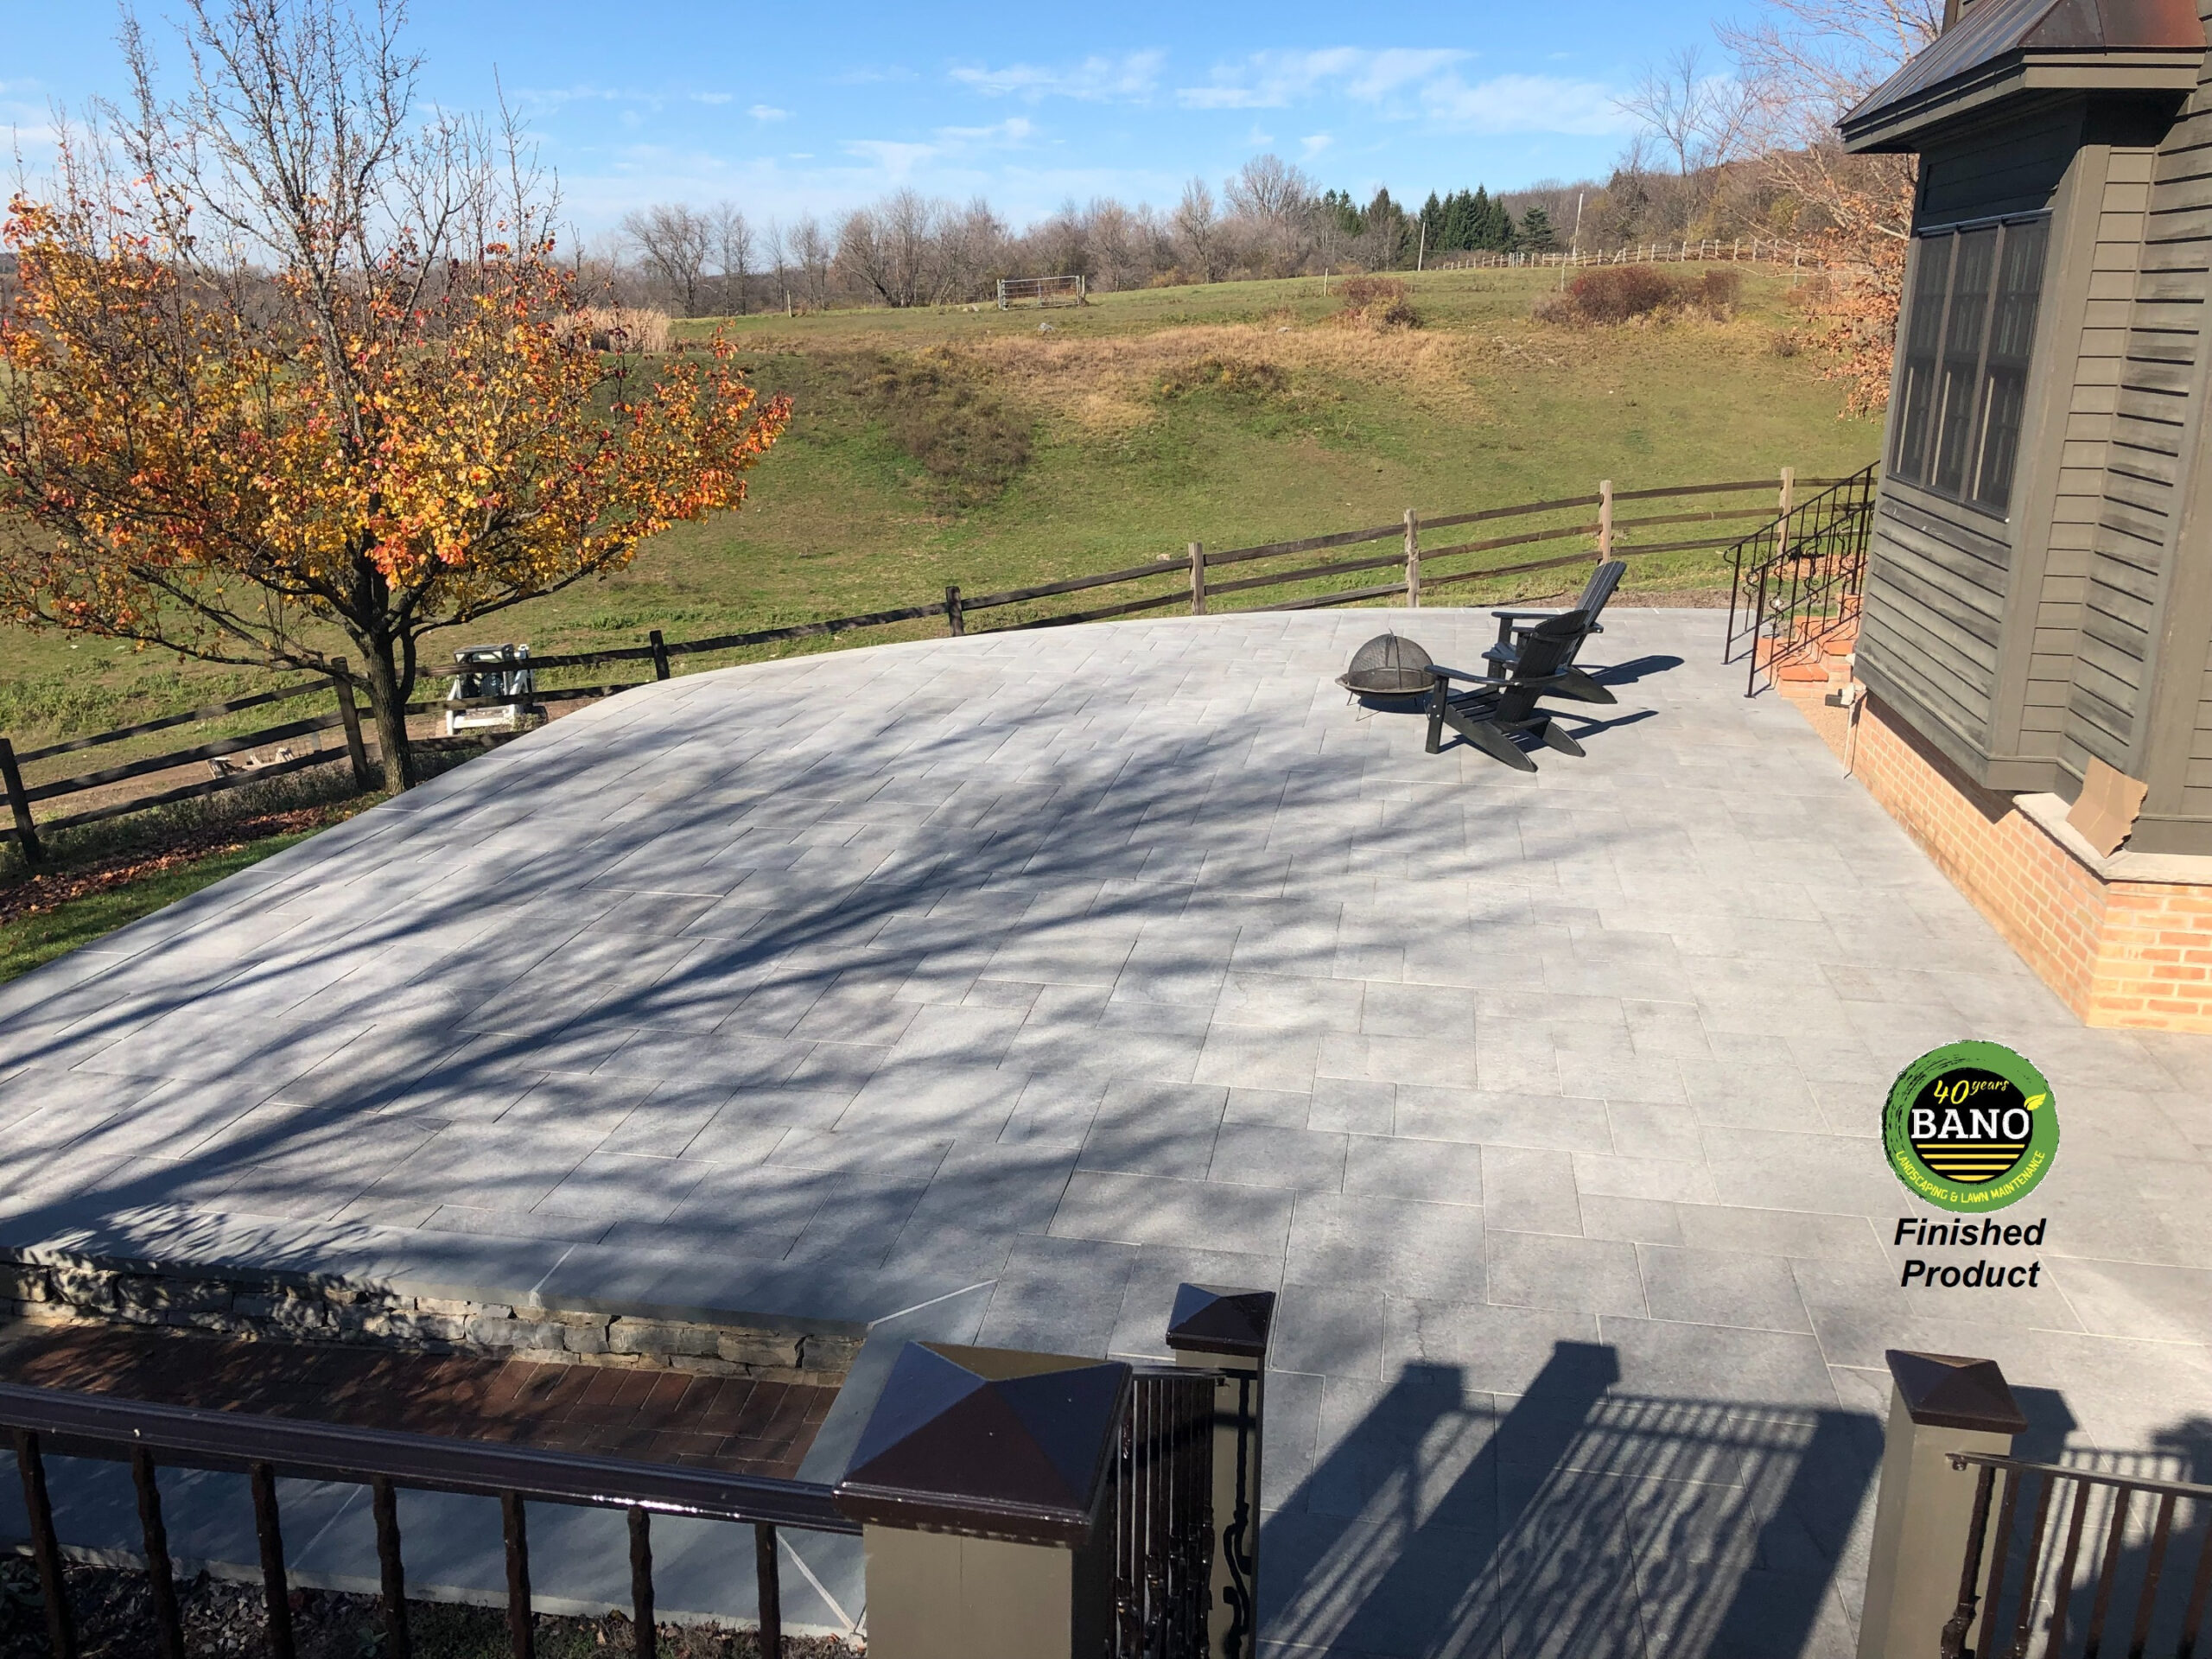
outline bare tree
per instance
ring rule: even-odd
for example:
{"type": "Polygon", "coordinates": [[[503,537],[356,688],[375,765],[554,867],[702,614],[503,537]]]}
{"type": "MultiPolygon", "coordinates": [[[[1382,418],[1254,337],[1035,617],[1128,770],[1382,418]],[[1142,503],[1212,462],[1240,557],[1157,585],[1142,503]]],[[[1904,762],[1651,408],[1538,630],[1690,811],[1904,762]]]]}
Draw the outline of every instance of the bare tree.
{"type": "Polygon", "coordinates": [[[721,281],[724,311],[730,311],[733,298],[736,315],[746,314],[747,286],[756,248],[755,234],[744,213],[734,204],[726,201],[717,205],[707,216],[711,231],[716,267],[721,281]]]}
{"type": "Polygon", "coordinates": [[[1294,270],[1300,262],[1317,194],[1311,180],[1302,170],[1270,153],[1250,159],[1226,185],[1226,197],[1233,213],[1252,222],[1269,264],[1281,274],[1294,270]]]}
{"type": "Polygon", "coordinates": [[[802,216],[788,234],[790,254],[802,287],[803,295],[810,310],[826,308],[836,247],[817,221],[810,214],[802,216]]]}
{"type": "Polygon", "coordinates": [[[1678,175],[1687,178],[1695,171],[1741,159],[1756,130],[1760,101],[1743,81],[1729,76],[1707,74],[1697,47],[1681,48],[1662,64],[1647,64],[1638,85],[1617,105],[1640,122],[1673,156],[1678,175]]]}
{"type": "Polygon", "coordinates": [[[660,204],[626,214],[621,226],[647,266],[679,303],[687,317],[698,315],[698,297],[714,249],[715,230],[708,217],[682,204],[660,204]]]}
{"type": "Polygon", "coordinates": [[[1219,280],[1221,242],[1219,215],[1212,192],[1203,179],[1192,178],[1185,188],[1173,219],[1174,232],[1187,252],[1192,270],[1201,282],[1211,283],[1219,280]]]}

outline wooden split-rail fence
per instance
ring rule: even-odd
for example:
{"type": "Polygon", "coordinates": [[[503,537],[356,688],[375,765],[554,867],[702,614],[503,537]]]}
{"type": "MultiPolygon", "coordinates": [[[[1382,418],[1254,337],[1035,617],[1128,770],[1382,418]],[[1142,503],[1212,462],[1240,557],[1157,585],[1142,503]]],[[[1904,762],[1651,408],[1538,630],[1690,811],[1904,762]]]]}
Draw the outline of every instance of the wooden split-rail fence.
{"type": "MultiPolygon", "coordinates": [[[[669,640],[655,628],[642,645],[531,658],[527,664],[540,688],[527,695],[410,702],[408,713],[595,699],[671,677],[678,658],[753,650],[937,620],[951,636],[1058,626],[1176,611],[1198,615],[1385,603],[1421,606],[1444,589],[1522,579],[1516,590],[1491,596],[1510,600],[1574,585],[1567,576],[1531,585],[1527,580],[1603,560],[1733,548],[1754,524],[1767,524],[1790,510],[1793,492],[1840,481],[1796,478],[1786,468],[1780,477],[1618,491],[1606,480],[1590,494],[1430,517],[1411,508],[1389,524],[1216,551],[1193,541],[1182,552],[1139,565],[1006,591],[969,595],[953,585],[930,603],[684,641],[669,640]],[[622,664],[650,664],[652,678],[547,687],[543,675],[622,664]],[[1040,605],[1108,588],[1135,589],[1135,596],[1034,614],[1040,605]],[[1480,524],[1504,532],[1445,537],[1480,524]],[[1012,619],[979,628],[974,622],[997,612],[1012,619]],[[1254,603],[1267,589],[1306,589],[1254,603]],[[1332,556],[1382,542],[1389,550],[1332,556]],[[1642,504],[1666,504],[1671,511],[1642,512],[1642,504]],[[1764,492],[1771,501],[1733,505],[1764,492]]],[[[345,760],[360,790],[376,786],[353,687],[340,658],[330,675],[181,714],[17,753],[0,736],[0,785],[10,811],[0,841],[16,840],[32,862],[41,857],[40,833],[83,825],[345,760]],[[67,777],[26,780],[24,767],[160,732],[317,695],[334,700],[327,712],[67,777]],[[335,731],[345,741],[188,784],[159,786],[160,773],[335,731]],[[58,817],[39,818],[34,807],[143,780],[157,784],[147,792],[58,817]]]]}

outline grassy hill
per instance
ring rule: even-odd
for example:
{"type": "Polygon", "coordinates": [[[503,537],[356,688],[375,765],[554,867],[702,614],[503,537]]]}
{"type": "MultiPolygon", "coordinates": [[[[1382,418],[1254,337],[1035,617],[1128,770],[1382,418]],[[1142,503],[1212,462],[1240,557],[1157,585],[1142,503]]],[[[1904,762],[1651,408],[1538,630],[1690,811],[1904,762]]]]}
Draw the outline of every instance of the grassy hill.
{"type": "MultiPolygon", "coordinates": [[[[1529,308],[1558,274],[1522,270],[1432,273],[1408,278],[1420,328],[1377,330],[1340,321],[1340,297],[1313,279],[1109,294],[1081,309],[1000,313],[995,308],[745,318],[724,322],[761,388],[791,392],[798,410],[788,435],[756,473],[748,509],[657,538],[625,572],[520,608],[476,633],[551,651],[637,643],[649,626],[681,639],[929,601],[954,582],[972,594],[1142,563],[1199,540],[1219,547],[1386,523],[1410,506],[1435,514],[1592,492],[1607,476],[1622,490],[1719,479],[1845,473],[1874,457],[1879,427],[1838,419],[1841,388],[1821,379],[1816,359],[1774,348],[1801,321],[1789,305],[1789,273],[1751,269],[1733,319],[1577,329],[1534,321],[1529,308]]],[[[23,744],[162,713],[257,684],[255,677],[88,642],[0,631],[0,728],[23,744]]],[[[1659,556],[1635,566],[1632,586],[1710,587],[1709,556],[1659,556]]],[[[693,322],[678,334],[698,339],[718,325],[693,322]]]]}

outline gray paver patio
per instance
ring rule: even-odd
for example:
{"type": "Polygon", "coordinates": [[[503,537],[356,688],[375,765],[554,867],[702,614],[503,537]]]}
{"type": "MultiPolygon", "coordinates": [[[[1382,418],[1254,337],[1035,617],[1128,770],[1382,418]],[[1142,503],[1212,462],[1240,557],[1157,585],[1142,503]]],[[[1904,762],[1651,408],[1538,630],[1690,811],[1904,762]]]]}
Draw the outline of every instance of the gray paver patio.
{"type": "Polygon", "coordinates": [[[1846,1654],[1853,1641],[1888,1346],[1991,1355],[2028,1392],[2036,1452],[2143,1452],[2179,1475],[2212,1473],[2212,1040],[2084,1030],[1863,793],[1789,707],[1743,699],[1710,613],[1618,612],[1599,644],[1620,695],[1578,760],[1547,753],[1527,778],[1462,749],[1426,756],[1418,719],[1353,709],[1330,681],[1360,641],[1395,623],[1445,660],[1472,660],[1491,630],[1485,614],[1433,611],[1185,620],[884,647],[673,680],[584,710],[0,991],[0,1240],[327,1268],[512,1294],[876,1320],[973,1285],[957,1335],[1064,1351],[1152,1354],[1181,1278],[1282,1292],[1269,1420],[1267,1634],[1287,1652],[1846,1654]],[[1900,1291],[1890,1228],[1913,1208],[1879,1158],[1878,1098],[1897,1067],[1936,1042],[1972,1034],[2024,1048],[2058,1091],[2064,1150],[2024,1212],[2050,1217],[2037,1292],[1900,1291]]]}

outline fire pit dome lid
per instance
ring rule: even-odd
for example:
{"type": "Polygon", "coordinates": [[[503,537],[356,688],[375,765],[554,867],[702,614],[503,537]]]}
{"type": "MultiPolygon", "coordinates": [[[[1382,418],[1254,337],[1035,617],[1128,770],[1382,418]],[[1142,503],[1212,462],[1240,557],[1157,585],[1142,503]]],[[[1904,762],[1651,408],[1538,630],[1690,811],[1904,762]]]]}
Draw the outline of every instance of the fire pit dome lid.
{"type": "Polygon", "coordinates": [[[1433,658],[1418,643],[1390,632],[1369,640],[1358,649],[1338,683],[1355,695],[1389,696],[1409,696],[1427,692],[1433,683],[1429,670],[1433,658]]]}

